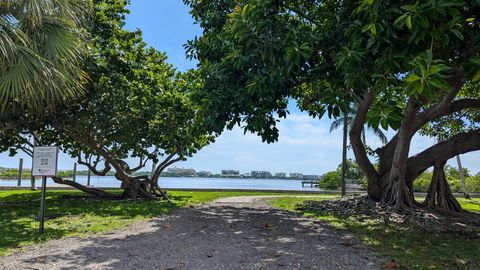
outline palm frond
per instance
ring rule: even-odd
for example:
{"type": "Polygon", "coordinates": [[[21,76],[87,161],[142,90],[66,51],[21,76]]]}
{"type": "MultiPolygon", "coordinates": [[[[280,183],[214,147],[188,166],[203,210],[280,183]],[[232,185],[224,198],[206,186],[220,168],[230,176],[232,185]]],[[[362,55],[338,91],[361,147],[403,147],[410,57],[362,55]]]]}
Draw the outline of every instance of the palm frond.
{"type": "Polygon", "coordinates": [[[334,130],[338,129],[339,127],[343,126],[343,124],[344,118],[342,117],[338,117],[340,118],[335,119],[332,123],[330,127],[330,131],[329,131],[330,133],[334,130]]]}
{"type": "Polygon", "coordinates": [[[384,145],[388,143],[388,139],[384,133],[380,128],[376,128],[368,127],[368,129],[372,131],[380,140],[384,145]]]}
{"type": "Polygon", "coordinates": [[[42,110],[46,107],[62,103],[77,97],[83,92],[83,84],[87,75],[79,68],[84,52],[83,37],[79,29],[82,21],[90,7],[90,0],[4,0],[0,13],[0,84],[0,114],[14,110],[42,110]]]}

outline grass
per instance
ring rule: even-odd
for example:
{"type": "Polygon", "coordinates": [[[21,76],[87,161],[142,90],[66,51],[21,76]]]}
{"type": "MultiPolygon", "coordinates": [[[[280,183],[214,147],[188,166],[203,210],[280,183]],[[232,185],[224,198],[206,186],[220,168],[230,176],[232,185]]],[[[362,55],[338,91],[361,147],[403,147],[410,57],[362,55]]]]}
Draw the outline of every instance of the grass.
{"type": "MultiPolygon", "coordinates": [[[[441,233],[429,232],[419,228],[403,226],[396,226],[392,224],[386,224],[382,221],[368,220],[359,220],[354,217],[347,217],[323,212],[311,211],[304,211],[304,215],[325,221],[335,227],[346,231],[354,235],[365,244],[374,248],[377,252],[385,257],[385,261],[394,260],[399,268],[410,269],[477,269],[480,265],[480,246],[479,231],[476,237],[472,237],[472,234],[462,234],[457,232],[441,233]]],[[[300,198],[276,198],[270,200],[272,206],[287,210],[294,211],[297,204],[310,199],[300,198]]],[[[480,212],[480,198],[471,200],[459,199],[464,209],[480,212]]]]}
{"type": "MultiPolygon", "coordinates": [[[[169,191],[169,195],[172,202],[139,200],[123,201],[98,201],[86,196],[80,191],[69,190],[65,191],[55,190],[47,191],[46,203],[47,205],[46,216],[51,218],[45,221],[45,235],[38,235],[38,223],[35,219],[39,212],[40,198],[40,191],[15,190],[13,191],[0,191],[0,255],[7,255],[12,249],[26,246],[52,239],[73,236],[83,236],[110,231],[127,226],[135,222],[158,216],[169,212],[176,207],[186,207],[211,201],[223,197],[247,195],[271,195],[277,193],[267,192],[207,192],[169,191]]],[[[121,192],[118,190],[111,190],[111,192],[121,192]]]]}

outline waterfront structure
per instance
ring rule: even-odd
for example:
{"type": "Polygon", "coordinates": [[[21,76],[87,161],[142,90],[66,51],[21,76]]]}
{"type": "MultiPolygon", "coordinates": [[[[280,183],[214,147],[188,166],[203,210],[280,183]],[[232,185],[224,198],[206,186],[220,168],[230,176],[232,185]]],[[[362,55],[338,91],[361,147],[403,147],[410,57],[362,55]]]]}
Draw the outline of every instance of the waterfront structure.
{"type": "Polygon", "coordinates": [[[224,177],[238,177],[240,174],[239,170],[221,170],[221,176],[224,177]]]}
{"type": "Polygon", "coordinates": [[[172,167],[174,168],[168,168],[167,170],[167,174],[170,176],[191,177],[197,177],[197,172],[192,168],[188,169],[186,168],[182,168],[172,167]]]}
{"type": "Polygon", "coordinates": [[[209,171],[201,171],[197,172],[197,177],[213,177],[213,173],[209,171]]]}
{"type": "Polygon", "coordinates": [[[287,178],[285,177],[287,176],[286,173],[281,172],[277,172],[276,174],[275,172],[275,177],[281,179],[287,178]]]}
{"type": "Polygon", "coordinates": [[[290,173],[289,176],[289,178],[294,179],[303,179],[303,174],[301,173],[290,173]]]}
{"type": "Polygon", "coordinates": [[[252,171],[251,173],[251,177],[256,178],[271,178],[272,176],[272,174],[270,172],[266,171],[252,171]]]}
{"type": "Polygon", "coordinates": [[[303,175],[303,178],[301,179],[308,180],[319,180],[320,176],[318,175],[303,175]]]}

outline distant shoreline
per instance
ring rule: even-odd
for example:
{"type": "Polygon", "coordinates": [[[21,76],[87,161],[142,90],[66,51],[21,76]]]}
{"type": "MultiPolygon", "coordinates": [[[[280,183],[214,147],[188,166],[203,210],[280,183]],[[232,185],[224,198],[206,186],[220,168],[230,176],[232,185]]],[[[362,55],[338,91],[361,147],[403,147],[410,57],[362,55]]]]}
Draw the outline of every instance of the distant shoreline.
{"type": "MultiPolygon", "coordinates": [[[[263,178],[241,177],[213,177],[215,176],[210,177],[196,176],[198,177],[186,176],[180,176],[162,175],[161,178],[186,178],[213,179],[239,179],[250,180],[248,179],[255,180],[267,180],[265,179],[274,180],[288,180],[286,181],[293,180],[297,181],[301,180],[305,180],[306,179],[288,178],[274,178],[276,177],[268,178],[263,178]]],[[[18,180],[18,176],[0,176],[0,181],[16,181],[18,180]]],[[[97,177],[114,177],[114,175],[99,176],[92,174],[91,176],[92,178],[97,177]]],[[[28,180],[30,179],[30,175],[22,176],[22,180],[28,180]]],[[[77,177],[82,176],[86,177],[88,175],[84,174],[77,174],[77,177]]],[[[59,176],[65,178],[70,179],[72,178],[71,174],[70,176],[59,176]]]]}

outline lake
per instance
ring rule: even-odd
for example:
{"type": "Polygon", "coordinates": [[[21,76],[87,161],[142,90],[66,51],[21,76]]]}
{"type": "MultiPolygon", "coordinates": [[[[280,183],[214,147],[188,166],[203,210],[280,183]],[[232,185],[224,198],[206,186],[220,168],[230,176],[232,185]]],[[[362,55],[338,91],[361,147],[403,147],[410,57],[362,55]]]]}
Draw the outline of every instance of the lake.
{"type": "MultiPolygon", "coordinates": [[[[176,188],[180,189],[184,188],[201,189],[232,189],[239,190],[243,189],[264,190],[275,190],[298,191],[319,191],[319,187],[312,187],[308,186],[302,187],[301,180],[267,179],[252,179],[220,178],[196,178],[174,177],[164,177],[159,179],[159,184],[161,188],[176,188]]],[[[91,185],[97,187],[120,187],[120,181],[116,180],[113,176],[106,176],[102,177],[96,176],[91,176],[91,185]]],[[[0,186],[16,186],[17,180],[0,180],[0,186]]],[[[86,184],[87,180],[87,176],[77,176],[77,183],[86,184]]],[[[30,185],[30,179],[22,179],[22,186],[29,187],[30,185]]],[[[51,179],[47,179],[47,187],[55,183],[51,179]]],[[[41,186],[41,180],[37,178],[36,183],[37,187],[41,186]]]]}

